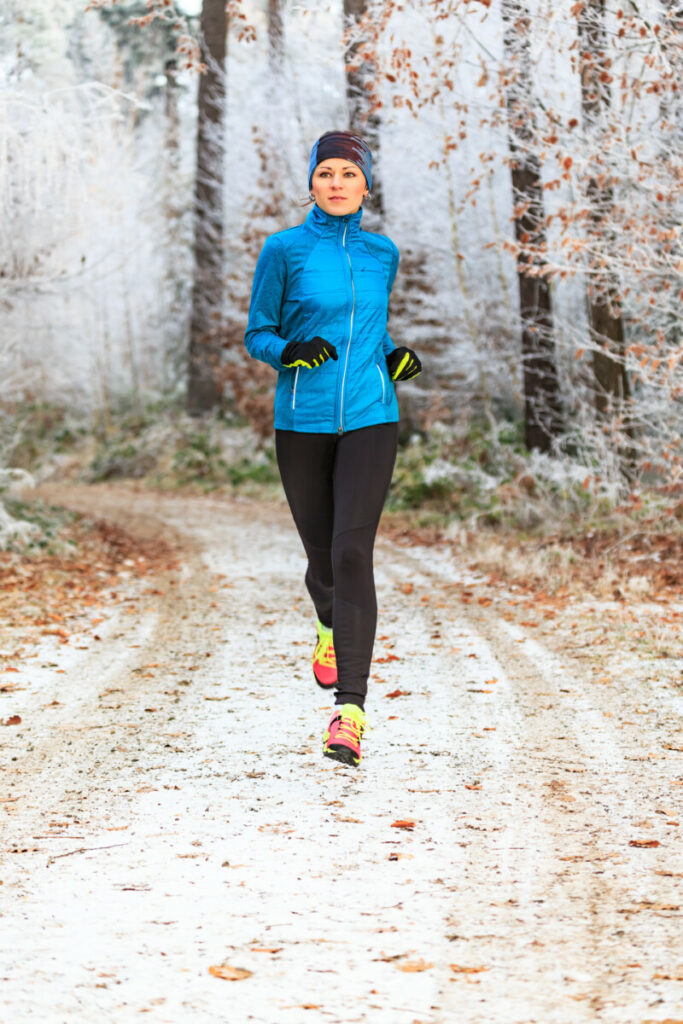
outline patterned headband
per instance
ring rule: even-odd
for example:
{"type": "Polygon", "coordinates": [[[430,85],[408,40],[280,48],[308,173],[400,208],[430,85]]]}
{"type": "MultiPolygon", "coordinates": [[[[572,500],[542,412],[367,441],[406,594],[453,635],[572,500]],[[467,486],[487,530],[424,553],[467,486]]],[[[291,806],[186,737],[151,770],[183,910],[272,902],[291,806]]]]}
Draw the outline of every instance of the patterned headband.
{"type": "Polygon", "coordinates": [[[327,159],[338,158],[345,159],[357,165],[362,171],[367,181],[368,189],[372,189],[372,159],[370,151],[364,140],[358,136],[348,131],[331,131],[322,135],[314,144],[311,151],[309,163],[309,190],[311,186],[313,173],[318,164],[327,159]]]}

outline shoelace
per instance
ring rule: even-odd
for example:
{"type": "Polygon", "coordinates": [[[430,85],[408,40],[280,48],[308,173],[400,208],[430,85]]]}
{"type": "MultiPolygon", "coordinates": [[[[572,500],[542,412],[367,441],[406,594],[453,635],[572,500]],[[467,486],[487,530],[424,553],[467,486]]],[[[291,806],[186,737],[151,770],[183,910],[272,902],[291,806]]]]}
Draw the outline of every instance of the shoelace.
{"type": "Polygon", "coordinates": [[[336,668],[336,657],[333,645],[334,644],[321,640],[318,645],[316,652],[316,659],[323,666],[336,668]]]}
{"type": "Polygon", "coordinates": [[[335,739],[341,739],[351,741],[353,744],[359,742],[365,726],[349,716],[340,717],[340,722],[335,739]]]}

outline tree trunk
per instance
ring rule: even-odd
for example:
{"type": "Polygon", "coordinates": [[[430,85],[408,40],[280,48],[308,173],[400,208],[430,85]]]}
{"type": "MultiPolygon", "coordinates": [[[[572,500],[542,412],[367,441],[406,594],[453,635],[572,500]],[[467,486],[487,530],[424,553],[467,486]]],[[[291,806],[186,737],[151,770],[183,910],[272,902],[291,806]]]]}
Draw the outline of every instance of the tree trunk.
{"type": "Polygon", "coordinates": [[[202,58],[207,67],[199,82],[197,146],[194,213],[194,270],[189,352],[187,407],[192,414],[200,414],[210,410],[219,403],[221,390],[218,371],[221,351],[220,325],[223,291],[223,191],[225,144],[224,116],[225,100],[225,65],[227,30],[226,0],[203,0],[201,19],[202,58]]]}
{"type": "Polygon", "coordinates": [[[269,70],[271,81],[275,80],[279,82],[282,76],[284,57],[284,35],[281,5],[281,0],[268,0],[267,28],[268,38],[269,70]]]}
{"type": "MultiPolygon", "coordinates": [[[[349,129],[364,138],[372,152],[373,162],[373,174],[372,199],[365,201],[366,219],[373,228],[380,229],[384,216],[384,201],[380,173],[380,133],[381,119],[378,111],[374,110],[366,85],[376,83],[377,69],[373,62],[361,56],[359,41],[352,37],[345,50],[346,89],[349,112],[349,129]]],[[[367,11],[367,0],[344,0],[344,13],[345,27],[351,34],[367,11]]]]}
{"type": "Polygon", "coordinates": [[[509,80],[506,97],[514,210],[515,236],[520,247],[517,258],[517,269],[522,330],[523,385],[525,412],[525,443],[529,449],[550,450],[553,441],[562,431],[561,402],[555,352],[551,295],[549,282],[542,272],[547,262],[545,255],[547,246],[540,160],[535,149],[535,126],[531,77],[529,33],[530,21],[526,5],[518,0],[502,0],[502,13],[505,21],[504,44],[509,80]]]}
{"type": "Polygon", "coordinates": [[[610,219],[614,204],[614,192],[601,156],[602,142],[607,128],[604,115],[609,109],[611,98],[609,63],[607,56],[608,42],[605,27],[605,0],[585,0],[578,21],[580,54],[581,98],[584,126],[592,145],[592,171],[588,184],[587,195],[590,212],[588,239],[591,250],[590,281],[588,294],[593,356],[593,369],[596,385],[595,408],[602,418],[612,415],[621,420],[626,417],[631,391],[625,364],[624,331],[617,278],[609,269],[610,252],[613,235],[610,219]]]}

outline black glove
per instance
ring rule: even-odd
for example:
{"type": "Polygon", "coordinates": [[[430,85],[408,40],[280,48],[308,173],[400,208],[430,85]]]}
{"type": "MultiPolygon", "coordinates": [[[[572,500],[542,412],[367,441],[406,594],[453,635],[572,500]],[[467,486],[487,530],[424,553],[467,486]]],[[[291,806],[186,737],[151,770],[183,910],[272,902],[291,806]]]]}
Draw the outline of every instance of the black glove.
{"type": "Polygon", "coordinates": [[[302,366],[311,369],[319,366],[331,358],[337,361],[338,357],[336,347],[324,339],[317,336],[310,341],[304,342],[289,342],[285,347],[281,355],[281,361],[287,367],[302,366]]]}
{"type": "Polygon", "coordinates": [[[414,378],[421,372],[422,368],[421,361],[413,350],[406,347],[398,347],[386,357],[386,364],[392,381],[406,381],[414,378]]]}

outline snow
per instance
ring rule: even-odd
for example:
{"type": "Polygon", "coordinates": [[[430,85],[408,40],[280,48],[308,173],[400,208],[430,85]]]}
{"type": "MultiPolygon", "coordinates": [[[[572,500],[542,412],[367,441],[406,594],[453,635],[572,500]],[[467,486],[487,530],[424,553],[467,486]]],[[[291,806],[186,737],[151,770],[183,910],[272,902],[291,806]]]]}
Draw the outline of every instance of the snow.
{"type": "Polygon", "coordinates": [[[97,487],[71,496],[74,507],[101,508],[121,523],[140,516],[186,545],[181,568],[152,595],[130,589],[122,603],[104,602],[96,641],[86,619],[67,645],[43,641],[10,678],[21,687],[2,696],[3,716],[19,713],[22,725],[4,727],[5,787],[1,795],[6,843],[1,890],[4,1017],[20,1024],[90,1023],[95,1015],[126,1024],[145,1012],[161,1024],[329,1021],[381,1024],[540,1020],[552,1024],[645,1019],[654,1000],[662,1017],[676,1012],[680,926],[676,893],[676,872],[683,870],[676,825],[681,700],[674,687],[676,664],[633,662],[615,687],[596,683],[584,665],[500,617],[498,597],[489,608],[459,602],[460,587],[477,583],[444,549],[380,545],[376,561],[380,615],[363,762],[357,771],[329,762],[319,752],[330,699],[315,688],[309,665],[315,626],[302,583],[304,560],[286,511],[248,501],[147,496],[97,487]],[[224,963],[254,972],[240,983],[214,979],[208,968],[224,963]],[[633,849],[631,839],[657,839],[658,848],[633,849]],[[412,832],[391,827],[408,818],[412,832]]]}

